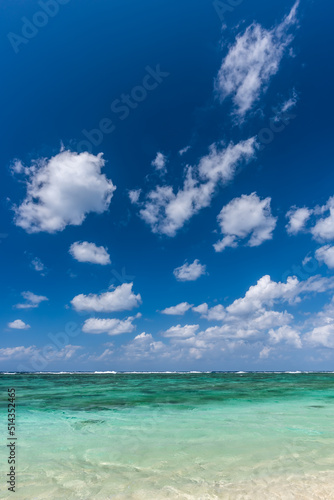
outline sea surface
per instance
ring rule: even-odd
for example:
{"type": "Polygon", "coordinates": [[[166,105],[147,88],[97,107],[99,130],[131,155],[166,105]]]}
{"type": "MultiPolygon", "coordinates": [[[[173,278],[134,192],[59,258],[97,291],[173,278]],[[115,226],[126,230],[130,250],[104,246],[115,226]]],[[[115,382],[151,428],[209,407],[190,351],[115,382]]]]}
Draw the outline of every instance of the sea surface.
{"type": "Polygon", "coordinates": [[[298,499],[334,499],[334,373],[112,373],[0,374],[0,402],[1,450],[0,457],[0,499],[41,500],[151,500],[174,499],[190,500],[239,499],[251,500],[298,499]],[[9,492],[6,485],[7,463],[7,389],[12,387],[16,390],[16,454],[16,493],[9,492]]]}

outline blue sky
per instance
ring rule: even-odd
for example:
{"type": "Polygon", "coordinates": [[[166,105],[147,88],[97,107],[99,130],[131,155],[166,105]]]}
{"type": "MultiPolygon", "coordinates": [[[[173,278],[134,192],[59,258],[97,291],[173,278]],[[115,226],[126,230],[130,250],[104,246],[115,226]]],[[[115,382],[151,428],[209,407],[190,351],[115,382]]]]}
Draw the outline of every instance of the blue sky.
{"type": "Polygon", "coordinates": [[[328,47],[333,46],[332,5],[305,0],[297,1],[184,2],[55,0],[27,3],[19,0],[1,3],[2,109],[1,251],[1,370],[331,370],[334,344],[334,205],[332,155],[333,78],[328,47]]]}

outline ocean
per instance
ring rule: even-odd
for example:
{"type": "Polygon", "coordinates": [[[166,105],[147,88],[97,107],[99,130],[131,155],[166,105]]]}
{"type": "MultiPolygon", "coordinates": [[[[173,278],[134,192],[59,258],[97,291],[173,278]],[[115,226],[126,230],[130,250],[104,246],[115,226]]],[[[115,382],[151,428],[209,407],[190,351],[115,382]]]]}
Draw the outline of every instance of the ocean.
{"type": "Polygon", "coordinates": [[[0,470],[1,474],[1,499],[40,500],[127,500],[194,499],[199,500],[334,499],[334,373],[118,373],[103,373],[74,373],[0,374],[1,436],[0,470]],[[7,460],[8,388],[15,388],[16,436],[15,493],[8,491],[6,481],[9,465],[7,460]]]}

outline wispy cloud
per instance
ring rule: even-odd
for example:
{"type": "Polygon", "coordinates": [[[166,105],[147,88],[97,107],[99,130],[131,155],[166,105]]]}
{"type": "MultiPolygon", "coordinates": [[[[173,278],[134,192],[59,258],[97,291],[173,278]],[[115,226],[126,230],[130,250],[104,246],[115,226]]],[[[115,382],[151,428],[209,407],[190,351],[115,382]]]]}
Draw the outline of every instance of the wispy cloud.
{"type": "Polygon", "coordinates": [[[294,37],[289,32],[290,28],[297,24],[297,8],[299,4],[298,0],[281,23],[268,30],[264,28],[258,23],[254,23],[248,27],[243,34],[237,36],[235,44],[231,46],[223,61],[216,80],[216,88],[221,100],[231,95],[233,102],[236,116],[242,121],[245,116],[268,86],[270,80],[277,72],[286,49],[291,43],[294,37]]]}
{"type": "Polygon", "coordinates": [[[256,139],[252,138],[235,144],[229,144],[226,148],[216,144],[211,146],[208,155],[202,157],[196,167],[185,167],[185,179],[182,187],[175,192],[171,185],[158,186],[146,195],[146,199],[141,205],[140,216],[151,228],[154,233],[164,234],[171,237],[175,236],[178,230],[197,213],[202,209],[209,206],[218,184],[226,184],[234,178],[238,166],[249,161],[254,157],[256,149],[256,139]]]}
{"type": "Polygon", "coordinates": [[[29,291],[26,291],[21,294],[23,298],[24,298],[26,302],[17,304],[15,307],[19,309],[24,309],[37,308],[41,302],[50,300],[46,297],[37,295],[29,291]]]}

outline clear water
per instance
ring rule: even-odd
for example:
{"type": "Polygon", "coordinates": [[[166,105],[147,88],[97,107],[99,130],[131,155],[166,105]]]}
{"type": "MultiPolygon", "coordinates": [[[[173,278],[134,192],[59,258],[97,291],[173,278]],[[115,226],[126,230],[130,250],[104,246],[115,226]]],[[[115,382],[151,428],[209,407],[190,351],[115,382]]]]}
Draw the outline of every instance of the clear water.
{"type": "Polygon", "coordinates": [[[5,480],[1,481],[1,498],[44,500],[173,499],[334,499],[334,373],[273,374],[253,373],[136,374],[105,374],[30,374],[0,375],[1,435],[0,474],[3,479],[8,470],[5,449],[8,387],[15,386],[17,401],[17,490],[16,494],[6,491],[5,480]]]}

